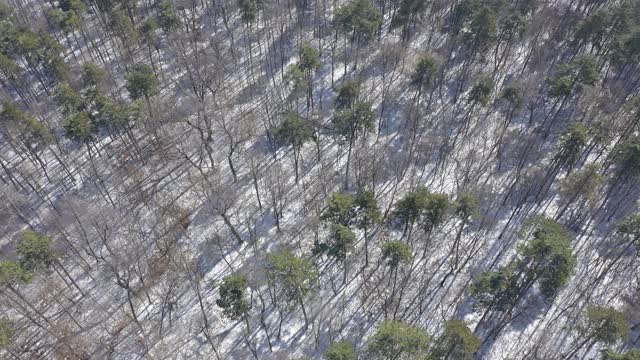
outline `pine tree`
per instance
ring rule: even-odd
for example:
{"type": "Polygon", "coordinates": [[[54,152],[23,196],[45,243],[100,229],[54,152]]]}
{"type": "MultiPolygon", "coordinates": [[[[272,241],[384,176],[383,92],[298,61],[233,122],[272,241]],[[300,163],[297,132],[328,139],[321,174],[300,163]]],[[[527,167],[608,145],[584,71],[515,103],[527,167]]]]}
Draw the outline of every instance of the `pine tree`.
{"type": "Polygon", "coordinates": [[[409,37],[409,30],[410,26],[414,25],[417,19],[426,12],[429,2],[426,0],[402,0],[399,7],[394,16],[391,22],[391,27],[402,27],[402,37],[403,41],[407,41],[409,37]]]}
{"type": "Polygon", "coordinates": [[[583,323],[578,329],[582,340],[574,345],[573,350],[563,357],[565,359],[572,359],[581,350],[586,346],[588,351],[597,343],[602,343],[610,345],[621,339],[626,338],[630,331],[629,325],[627,322],[623,313],[612,308],[599,306],[590,306],[587,309],[583,323]]]}
{"type": "Polygon", "coordinates": [[[439,359],[448,360],[446,359],[467,360],[472,359],[475,352],[479,349],[481,344],[480,340],[469,328],[463,320],[450,320],[445,322],[443,334],[438,339],[431,355],[434,360],[439,359]]]}
{"type": "Polygon", "coordinates": [[[401,241],[390,241],[383,244],[382,249],[382,258],[387,261],[387,265],[393,270],[397,269],[398,266],[402,263],[407,263],[412,259],[412,254],[409,246],[401,241]]]}
{"type": "Polygon", "coordinates": [[[327,202],[327,206],[321,216],[321,220],[343,225],[348,226],[352,224],[355,216],[354,211],[354,199],[351,194],[347,193],[333,192],[327,202]]]}
{"type": "Polygon", "coordinates": [[[233,320],[245,318],[251,308],[251,305],[247,298],[246,292],[247,284],[247,279],[245,275],[241,274],[233,274],[224,277],[222,283],[219,288],[219,299],[216,300],[216,304],[222,309],[225,316],[233,320]]]}
{"type": "Polygon", "coordinates": [[[0,348],[7,348],[11,344],[11,340],[15,332],[13,326],[10,321],[4,318],[0,318],[0,348]]]}
{"type": "Polygon", "coordinates": [[[31,272],[51,267],[55,262],[55,256],[51,241],[48,237],[31,230],[26,230],[21,233],[21,237],[16,243],[16,250],[19,256],[21,267],[26,270],[31,272]]]}
{"type": "Polygon", "coordinates": [[[0,284],[11,287],[21,284],[28,283],[32,280],[32,274],[26,270],[21,266],[19,262],[8,260],[0,261],[0,284]]]}
{"type": "Polygon", "coordinates": [[[370,0],[353,0],[353,1],[340,7],[336,10],[335,21],[344,33],[351,35],[351,43],[355,42],[361,44],[368,42],[373,38],[375,32],[379,27],[383,17],[370,0]]]}
{"type": "Polygon", "coordinates": [[[396,202],[393,214],[393,216],[403,228],[403,232],[405,235],[409,233],[409,235],[414,226],[414,224],[418,222],[422,215],[423,208],[425,207],[427,193],[426,189],[419,189],[416,191],[406,193],[401,199],[396,202]]]}
{"type": "Polygon", "coordinates": [[[360,91],[361,84],[359,82],[351,80],[347,80],[342,84],[338,87],[337,94],[334,101],[336,111],[338,111],[346,109],[350,109],[356,104],[360,91]]]}
{"type": "Polygon", "coordinates": [[[63,126],[66,136],[72,140],[88,145],[94,138],[97,134],[97,130],[95,124],[91,120],[89,116],[86,112],[81,112],[65,119],[63,126]]]}
{"type": "Polygon", "coordinates": [[[299,51],[299,59],[298,66],[302,71],[305,75],[307,87],[307,109],[312,108],[314,103],[313,100],[313,74],[322,67],[322,63],[320,60],[320,52],[308,44],[303,44],[299,51]]]}
{"type": "Polygon", "coordinates": [[[576,263],[576,258],[571,249],[572,236],[558,223],[546,218],[538,218],[531,222],[531,230],[532,238],[518,248],[518,257],[498,270],[486,272],[480,275],[472,286],[471,291],[477,302],[477,307],[504,312],[510,310],[519,302],[532,287],[536,284],[542,296],[547,299],[553,298],[560,288],[568,282],[576,263]]]}
{"type": "Polygon", "coordinates": [[[114,9],[112,8],[108,8],[109,16],[109,26],[112,33],[117,37],[124,48],[124,51],[120,50],[121,56],[127,60],[133,58],[133,50],[139,34],[134,26],[134,22],[123,9],[119,8],[114,9]]]}
{"type": "MultiPolygon", "coordinates": [[[[340,30],[345,36],[345,42],[348,35],[351,45],[356,45],[356,52],[354,68],[358,67],[358,47],[368,44],[374,38],[375,34],[380,28],[382,24],[383,18],[381,13],[374,5],[371,0],[354,0],[341,6],[336,9],[334,19],[336,28],[340,30]]],[[[346,46],[345,48],[345,76],[347,71],[346,46]]]]}
{"type": "Polygon", "coordinates": [[[254,22],[256,19],[260,10],[262,9],[263,5],[263,0],[238,0],[238,4],[241,10],[242,14],[242,19],[248,24],[254,22]]]}
{"type": "Polygon", "coordinates": [[[389,268],[389,285],[391,289],[389,296],[385,301],[384,306],[385,320],[387,317],[388,305],[392,302],[395,297],[397,286],[398,273],[400,265],[409,263],[413,257],[410,247],[406,243],[399,241],[388,241],[382,244],[382,260],[387,262],[385,263],[389,268]]]}
{"type": "Polygon", "coordinates": [[[311,139],[313,135],[313,130],[301,116],[294,112],[291,111],[286,113],[284,122],[278,127],[272,130],[272,132],[276,142],[281,145],[288,146],[292,146],[294,158],[295,182],[297,183],[299,179],[299,164],[301,156],[301,150],[305,142],[311,139]]]}
{"type": "Polygon", "coordinates": [[[604,355],[603,360],[640,360],[640,350],[635,349],[631,349],[623,353],[618,353],[611,350],[604,351],[604,355]]]}
{"type": "Polygon", "coordinates": [[[86,63],[82,65],[82,79],[83,83],[91,87],[99,87],[104,80],[106,76],[105,70],[101,67],[95,64],[91,63],[86,63]]]}
{"type": "Polygon", "coordinates": [[[356,351],[354,347],[350,342],[345,340],[341,340],[331,344],[323,356],[328,360],[357,360],[357,355],[356,351]]]}
{"type": "Polygon", "coordinates": [[[356,140],[365,135],[373,130],[375,123],[375,114],[371,108],[371,104],[364,102],[358,102],[352,108],[339,111],[332,119],[333,128],[336,133],[348,143],[348,151],[345,178],[345,188],[349,188],[349,172],[352,148],[356,140]]]}
{"type": "Polygon", "coordinates": [[[354,224],[357,228],[362,230],[364,234],[365,250],[365,267],[367,267],[369,263],[369,230],[374,226],[378,224],[382,221],[382,215],[380,211],[379,206],[373,192],[369,190],[360,190],[355,197],[353,205],[355,212],[355,222],[354,224]]]}
{"type": "Polygon", "coordinates": [[[328,256],[335,258],[335,260],[343,263],[344,272],[343,283],[346,284],[348,267],[347,254],[353,250],[356,240],[355,233],[346,226],[339,224],[332,224],[331,231],[330,242],[325,245],[325,251],[328,256]]]}
{"type": "Polygon", "coordinates": [[[635,136],[617,145],[612,151],[612,155],[618,172],[616,173],[618,181],[624,181],[631,178],[634,178],[640,175],[640,137],[635,136]]]}
{"type": "Polygon", "coordinates": [[[555,158],[559,165],[570,170],[576,165],[588,141],[588,130],[582,123],[572,123],[560,139],[559,148],[556,153],[555,158]]]}
{"type": "Polygon", "coordinates": [[[640,214],[634,214],[629,216],[622,221],[617,225],[617,232],[622,235],[625,240],[631,243],[635,243],[635,245],[640,247],[640,214]]]}
{"type": "Polygon", "coordinates": [[[0,349],[4,349],[16,359],[21,359],[21,355],[12,349],[13,347],[14,338],[16,334],[16,328],[14,323],[7,318],[0,318],[0,349]]]}
{"type": "Polygon", "coordinates": [[[281,289],[287,302],[296,302],[301,306],[305,321],[305,328],[308,327],[309,321],[304,303],[304,299],[311,291],[316,282],[317,274],[315,267],[311,261],[297,256],[288,250],[279,250],[267,253],[266,258],[266,271],[270,282],[281,289]]]}
{"type": "Polygon", "coordinates": [[[294,63],[289,65],[286,73],[284,77],[284,81],[287,85],[291,87],[290,98],[295,100],[296,107],[299,99],[303,94],[307,94],[309,85],[308,80],[309,80],[305,73],[298,63],[294,63]]]}
{"type": "Polygon", "coordinates": [[[469,93],[469,101],[473,104],[480,104],[483,106],[487,106],[491,95],[493,91],[494,83],[492,79],[485,76],[481,76],[477,81],[469,93]]]}
{"type": "Polygon", "coordinates": [[[420,328],[398,321],[383,321],[378,327],[376,331],[368,340],[367,352],[371,357],[371,359],[386,359],[390,360],[411,359],[417,359],[425,355],[431,340],[429,336],[420,328]]]}
{"type": "Polygon", "coordinates": [[[56,88],[54,94],[54,98],[59,105],[63,107],[63,113],[68,116],[76,113],[85,110],[86,106],[85,102],[81,95],[67,83],[60,83],[56,88]]]}
{"type": "Polygon", "coordinates": [[[396,204],[393,216],[403,228],[403,234],[408,236],[411,241],[411,233],[415,224],[419,225],[424,231],[426,235],[425,244],[425,254],[432,232],[438,227],[444,223],[450,207],[450,203],[447,196],[443,194],[436,194],[429,192],[426,188],[422,187],[413,192],[406,193],[396,204]]]}
{"type": "MultiPolygon", "coordinates": [[[[434,84],[440,65],[436,59],[432,56],[427,54],[422,56],[419,60],[411,76],[411,83],[417,90],[415,97],[415,99],[419,99],[424,91],[430,89],[434,84]]],[[[427,109],[431,106],[433,91],[431,91],[427,105],[427,109]]]]}
{"type": "Polygon", "coordinates": [[[460,246],[462,234],[465,228],[479,213],[479,201],[476,195],[468,192],[464,192],[459,194],[455,203],[453,204],[455,216],[460,220],[460,225],[456,234],[453,246],[454,259],[452,264],[452,272],[458,269],[460,257],[460,246]]]}
{"type": "Polygon", "coordinates": [[[549,97],[556,99],[553,105],[554,110],[559,102],[555,115],[564,108],[565,103],[577,93],[580,93],[585,86],[591,86],[595,85],[599,78],[599,71],[596,61],[591,57],[581,57],[568,62],[570,63],[562,64],[557,66],[555,75],[546,79],[549,97]]]}
{"type": "Polygon", "coordinates": [[[148,101],[150,97],[157,94],[158,82],[153,72],[152,68],[145,64],[138,63],[132,66],[126,77],[126,87],[130,96],[134,101],[140,98],[144,98],[148,101]]]}
{"type": "Polygon", "coordinates": [[[175,11],[174,7],[171,1],[166,0],[162,0],[157,3],[157,22],[164,32],[168,34],[171,33],[178,28],[180,24],[180,20],[177,15],[175,11]]]}

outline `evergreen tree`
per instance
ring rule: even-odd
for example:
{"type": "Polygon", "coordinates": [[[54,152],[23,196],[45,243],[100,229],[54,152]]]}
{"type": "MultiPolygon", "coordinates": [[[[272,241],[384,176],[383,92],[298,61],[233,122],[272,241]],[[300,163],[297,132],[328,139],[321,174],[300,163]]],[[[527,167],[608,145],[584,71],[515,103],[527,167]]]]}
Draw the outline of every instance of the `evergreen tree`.
{"type": "Polygon", "coordinates": [[[510,113],[514,110],[520,109],[524,101],[523,97],[524,95],[522,90],[518,86],[512,85],[506,85],[500,95],[500,97],[508,102],[509,106],[509,117],[513,115],[510,113]]]}
{"type": "Polygon", "coordinates": [[[396,269],[402,263],[407,263],[411,261],[412,255],[410,248],[408,245],[400,241],[389,241],[384,243],[382,247],[382,258],[387,261],[387,265],[392,269],[396,269]]]}
{"type": "Polygon", "coordinates": [[[630,331],[629,325],[627,322],[623,313],[612,308],[597,306],[592,306],[587,309],[586,316],[586,323],[579,329],[581,333],[592,341],[599,342],[610,345],[619,340],[627,337],[630,331]]]}
{"type": "Polygon", "coordinates": [[[172,32],[177,29],[180,24],[180,20],[177,15],[175,11],[174,7],[171,1],[167,0],[162,0],[157,3],[157,22],[160,27],[167,34],[172,32]]]}
{"type": "Polygon", "coordinates": [[[82,79],[83,83],[91,87],[98,87],[106,77],[106,73],[104,69],[97,65],[92,63],[86,63],[82,65],[82,79]]]}
{"type": "Polygon", "coordinates": [[[553,77],[547,78],[548,92],[551,98],[566,99],[576,92],[581,90],[586,85],[594,85],[598,80],[599,75],[597,65],[593,58],[587,57],[583,57],[573,60],[566,64],[562,64],[557,67],[556,73],[553,77]]]}
{"type": "Polygon", "coordinates": [[[333,126],[337,134],[341,136],[350,143],[359,137],[364,135],[372,130],[374,125],[374,114],[369,103],[359,102],[354,105],[352,109],[346,109],[338,112],[332,119],[333,126]]]}
{"type": "Polygon", "coordinates": [[[54,98],[59,105],[63,107],[63,113],[68,116],[76,113],[85,110],[86,106],[84,100],[80,94],[67,83],[62,83],[57,86],[54,94],[54,98]]]}
{"type": "Polygon", "coordinates": [[[321,216],[321,220],[343,225],[347,226],[351,225],[354,220],[354,199],[351,194],[347,193],[333,192],[327,202],[327,207],[321,216]]]}
{"type": "Polygon", "coordinates": [[[0,284],[8,287],[13,289],[17,285],[31,282],[32,274],[26,270],[17,262],[9,260],[0,261],[0,284]]]}
{"type": "Polygon", "coordinates": [[[299,51],[299,65],[302,70],[311,74],[322,67],[322,63],[320,60],[320,54],[318,50],[313,47],[309,44],[302,44],[302,45],[299,51]]]}
{"type": "Polygon", "coordinates": [[[617,169],[617,178],[620,182],[629,179],[634,178],[640,175],[640,136],[634,136],[618,144],[612,151],[612,157],[617,169]]]}
{"type": "Polygon", "coordinates": [[[242,14],[242,18],[247,24],[251,23],[255,21],[257,17],[259,12],[263,6],[263,0],[238,0],[238,4],[241,10],[242,14]]]}
{"type": "Polygon", "coordinates": [[[586,346],[588,350],[597,343],[603,343],[608,345],[612,345],[617,341],[626,338],[630,332],[630,328],[623,313],[612,308],[599,306],[591,306],[587,308],[585,319],[582,324],[578,329],[580,333],[582,340],[574,345],[573,350],[563,358],[570,359],[586,346]]]}
{"type": "Polygon", "coordinates": [[[394,216],[403,228],[403,233],[408,234],[410,240],[411,231],[416,223],[421,226],[427,236],[426,242],[428,243],[432,232],[445,221],[450,205],[447,195],[441,194],[436,194],[429,192],[426,188],[422,187],[415,191],[408,193],[395,204],[394,216]]]}
{"type": "Polygon", "coordinates": [[[617,225],[617,232],[625,238],[628,242],[633,243],[640,247],[640,214],[634,214],[629,216],[622,221],[617,225]]]}
{"type": "Polygon", "coordinates": [[[126,87],[130,96],[134,101],[140,98],[144,98],[148,101],[150,97],[156,94],[158,90],[158,82],[151,67],[145,64],[134,64],[126,77],[126,87]]]}
{"type": "Polygon", "coordinates": [[[287,85],[291,86],[291,90],[290,97],[297,101],[302,95],[308,91],[309,84],[308,79],[305,73],[298,63],[288,65],[286,74],[284,80],[287,85]]]}
{"type": "Polygon", "coordinates": [[[135,44],[138,38],[138,34],[132,19],[127,14],[123,9],[119,8],[114,9],[109,7],[109,26],[111,31],[120,41],[125,50],[123,56],[127,58],[132,58],[133,50],[132,48],[135,44]]]}
{"type": "Polygon", "coordinates": [[[356,81],[346,80],[338,89],[337,94],[334,101],[336,111],[347,109],[351,109],[357,101],[360,91],[360,83],[356,81]]]}
{"type": "Polygon", "coordinates": [[[305,75],[307,87],[307,110],[309,107],[313,107],[313,74],[322,67],[322,63],[320,60],[320,52],[308,44],[303,44],[299,51],[299,59],[298,66],[302,71],[305,75]]]}
{"type": "Polygon", "coordinates": [[[331,231],[330,242],[325,245],[326,250],[325,251],[327,255],[334,258],[338,261],[343,263],[344,272],[343,283],[346,284],[347,278],[347,271],[348,267],[347,258],[348,253],[353,250],[356,240],[355,234],[346,226],[339,224],[332,224],[331,231]]]}
{"type": "MultiPolygon", "coordinates": [[[[26,146],[27,151],[39,159],[37,151],[50,143],[53,139],[53,135],[47,127],[32,116],[25,112],[15,103],[7,101],[1,101],[2,110],[0,112],[0,124],[6,127],[15,129],[26,146]]],[[[46,174],[46,170],[43,165],[43,169],[46,174]]]]}
{"type": "Polygon", "coordinates": [[[493,90],[494,84],[493,80],[490,78],[482,75],[470,91],[469,94],[469,99],[471,103],[476,104],[480,104],[483,106],[487,106],[491,96],[493,90]]]}
{"type": "Polygon", "coordinates": [[[48,237],[30,230],[26,230],[21,233],[21,237],[16,243],[16,250],[18,254],[21,267],[28,271],[36,271],[40,269],[51,267],[55,262],[56,257],[53,249],[51,241],[48,237]]]}
{"type": "Polygon", "coordinates": [[[426,234],[430,237],[432,231],[444,223],[449,209],[451,205],[447,195],[441,194],[428,193],[426,196],[423,210],[421,216],[421,225],[426,234]]]}
{"type": "Polygon", "coordinates": [[[608,10],[603,9],[597,11],[586,18],[579,23],[574,34],[573,44],[578,48],[580,48],[586,44],[592,44],[598,52],[601,50],[606,40],[610,35],[611,14],[608,10]]]}
{"type": "Polygon", "coordinates": [[[572,169],[577,163],[588,141],[588,130],[582,123],[572,123],[560,139],[559,148],[556,153],[555,158],[559,165],[568,169],[572,169]]]}
{"type": "Polygon", "coordinates": [[[603,360],[640,360],[640,350],[635,349],[631,349],[623,353],[618,353],[611,350],[604,351],[603,360]]]}
{"type": "Polygon", "coordinates": [[[356,227],[364,232],[365,252],[365,267],[368,266],[369,260],[369,229],[381,222],[382,216],[376,199],[373,192],[369,190],[360,190],[357,194],[354,200],[353,207],[355,211],[354,224],[356,227]]]}
{"type": "Polygon", "coordinates": [[[533,239],[529,242],[523,245],[519,250],[520,257],[518,266],[522,269],[527,269],[526,279],[525,284],[535,281],[539,285],[542,295],[547,298],[554,296],[557,292],[568,280],[571,275],[576,264],[576,256],[572,253],[571,244],[573,237],[561,225],[550,219],[542,218],[533,222],[533,239]]]}
{"type": "Polygon", "coordinates": [[[156,30],[160,28],[160,26],[154,18],[146,18],[140,25],[138,29],[138,33],[140,34],[140,38],[145,45],[146,45],[148,58],[154,72],[158,72],[154,61],[153,52],[154,48],[157,52],[160,47],[159,40],[156,34],[156,30]]]}
{"type": "Polygon", "coordinates": [[[7,348],[11,344],[11,340],[15,332],[12,323],[8,320],[4,318],[0,318],[0,349],[7,348]]]}
{"type": "Polygon", "coordinates": [[[440,359],[447,360],[445,359],[467,360],[473,359],[474,353],[479,349],[481,344],[480,340],[469,328],[464,321],[458,320],[450,320],[445,322],[443,333],[437,341],[433,351],[431,355],[433,360],[440,359]]]}
{"type": "Polygon", "coordinates": [[[455,4],[453,11],[450,12],[448,20],[448,30],[455,36],[459,35],[468,24],[480,7],[481,6],[481,2],[477,0],[463,0],[455,4]]]}
{"type": "Polygon", "coordinates": [[[295,181],[298,182],[299,178],[299,163],[301,155],[300,154],[303,144],[313,137],[313,130],[300,115],[292,111],[285,113],[285,119],[283,123],[272,131],[275,140],[279,145],[292,146],[294,158],[295,181]]]}
{"type": "Polygon", "coordinates": [[[476,283],[472,285],[472,294],[476,298],[478,307],[503,312],[513,308],[536,283],[541,294],[545,299],[551,299],[568,280],[572,273],[576,263],[576,258],[571,249],[572,236],[558,223],[546,218],[538,218],[531,223],[532,239],[520,246],[518,250],[518,257],[497,271],[485,272],[478,277],[476,283]]]}
{"type": "Polygon", "coordinates": [[[287,302],[297,302],[301,307],[305,320],[305,328],[307,328],[309,321],[304,303],[304,299],[308,293],[312,290],[317,278],[317,273],[315,267],[312,262],[306,259],[296,256],[291,252],[287,250],[280,250],[267,253],[266,258],[266,271],[270,282],[280,288],[287,302]]]}
{"type": "Polygon", "coordinates": [[[372,39],[377,29],[379,28],[382,21],[382,16],[378,10],[370,0],[354,0],[349,3],[343,5],[336,10],[335,20],[340,29],[346,34],[351,35],[351,41],[360,44],[366,43],[372,39]]]}
{"type": "MultiPolygon", "coordinates": [[[[432,55],[423,55],[419,60],[411,76],[411,84],[417,89],[416,98],[420,97],[424,90],[429,89],[433,84],[440,66],[437,60],[432,55]]],[[[430,97],[428,104],[431,105],[431,99],[430,97]]]]}
{"type": "Polygon", "coordinates": [[[468,32],[465,33],[463,39],[472,49],[471,56],[475,56],[475,52],[483,52],[493,45],[496,39],[497,33],[497,16],[494,9],[490,6],[484,5],[475,11],[470,21],[468,32]]]}
{"type": "Polygon", "coordinates": [[[415,223],[418,222],[422,215],[422,212],[426,205],[426,199],[428,192],[426,189],[421,188],[416,191],[406,193],[401,199],[396,202],[393,216],[403,228],[403,233],[406,234],[413,229],[415,223]]]}
{"type": "Polygon", "coordinates": [[[623,70],[630,64],[637,64],[640,60],[640,29],[634,28],[633,30],[628,32],[629,33],[624,32],[619,36],[613,47],[611,54],[611,60],[619,69],[623,70]]]}
{"type": "Polygon", "coordinates": [[[409,34],[409,27],[416,22],[416,19],[425,13],[430,2],[426,0],[402,0],[399,7],[394,16],[391,22],[391,27],[402,27],[402,35],[403,41],[408,40],[409,34]]]}
{"type": "Polygon", "coordinates": [[[387,241],[382,246],[382,260],[387,262],[385,263],[389,268],[389,285],[391,288],[391,292],[384,305],[385,320],[387,316],[387,308],[389,303],[394,299],[396,291],[397,285],[398,271],[401,264],[406,264],[410,262],[413,256],[410,247],[406,243],[399,241],[387,241]]]}
{"type": "Polygon", "coordinates": [[[341,340],[331,344],[323,356],[328,360],[357,360],[357,355],[356,351],[354,347],[350,342],[345,340],[341,340]]]}
{"type": "Polygon", "coordinates": [[[431,339],[422,329],[399,321],[383,321],[368,341],[367,353],[371,356],[371,359],[386,359],[390,360],[411,359],[417,359],[425,355],[431,339]]]}
{"type": "Polygon", "coordinates": [[[86,112],[80,112],[65,119],[63,126],[66,136],[72,140],[88,145],[94,138],[97,133],[97,129],[86,112]]]}
{"type": "Polygon", "coordinates": [[[348,188],[349,180],[349,172],[352,148],[356,140],[360,137],[365,135],[373,130],[375,123],[375,115],[369,103],[362,102],[358,102],[352,108],[339,111],[332,119],[333,128],[336,133],[348,143],[348,151],[345,178],[345,188],[348,188]]]}
{"type": "Polygon", "coordinates": [[[473,218],[477,217],[479,213],[479,199],[473,194],[468,192],[464,192],[459,194],[455,203],[453,204],[455,216],[460,220],[460,225],[456,234],[453,246],[453,250],[454,256],[452,270],[453,271],[458,269],[460,254],[460,246],[462,234],[467,224],[473,220],[473,218]]]}
{"type": "Polygon", "coordinates": [[[222,309],[225,316],[233,320],[240,319],[246,317],[251,307],[251,305],[246,295],[247,279],[245,275],[241,274],[233,274],[224,277],[222,283],[219,288],[219,299],[216,300],[216,304],[222,309]]]}

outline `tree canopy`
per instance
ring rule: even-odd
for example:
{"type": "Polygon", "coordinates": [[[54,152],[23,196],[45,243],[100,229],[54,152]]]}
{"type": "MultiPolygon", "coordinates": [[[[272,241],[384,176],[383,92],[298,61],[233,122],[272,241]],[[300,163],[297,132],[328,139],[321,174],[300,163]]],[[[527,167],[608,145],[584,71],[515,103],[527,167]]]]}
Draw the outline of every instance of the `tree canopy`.
{"type": "Polygon", "coordinates": [[[247,279],[245,275],[241,274],[232,274],[224,277],[222,283],[219,288],[219,299],[216,300],[216,304],[223,309],[223,313],[228,317],[235,320],[246,316],[251,307],[251,305],[246,295],[247,279]]]}
{"type": "Polygon", "coordinates": [[[370,0],[355,0],[343,5],[336,10],[335,21],[343,32],[347,34],[352,34],[351,41],[355,41],[359,43],[366,43],[371,40],[382,22],[382,16],[379,11],[370,0]]]}
{"type": "Polygon", "coordinates": [[[26,230],[21,233],[20,239],[16,243],[16,250],[19,256],[21,266],[28,271],[35,271],[41,269],[50,267],[55,262],[55,256],[51,241],[48,237],[31,230],[26,230]]]}
{"type": "Polygon", "coordinates": [[[328,360],[357,360],[357,355],[354,346],[350,342],[345,340],[341,340],[331,344],[323,356],[328,360]]]}
{"type": "Polygon", "coordinates": [[[132,99],[136,100],[143,97],[148,98],[156,94],[158,86],[158,82],[152,68],[145,64],[134,64],[126,77],[126,87],[132,99]]]}
{"type": "Polygon", "coordinates": [[[431,340],[424,330],[414,326],[398,321],[384,321],[379,324],[375,333],[369,338],[367,352],[374,359],[415,359],[425,355],[431,340]]]}

